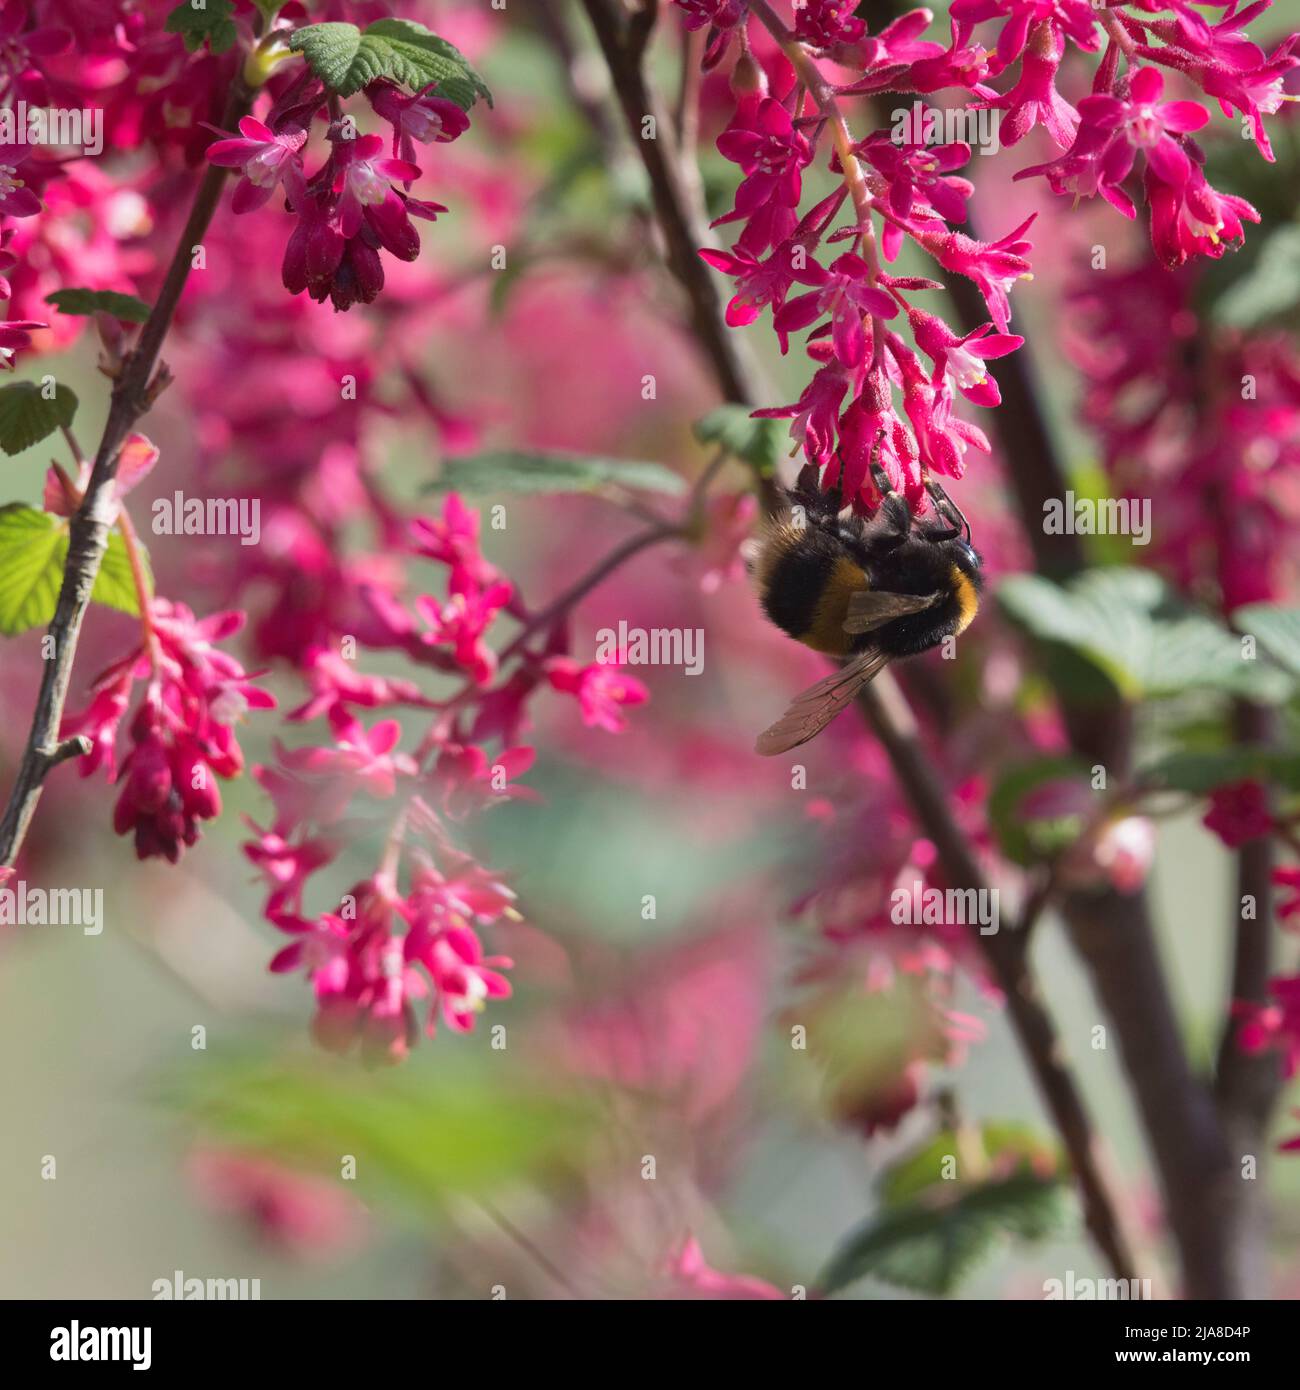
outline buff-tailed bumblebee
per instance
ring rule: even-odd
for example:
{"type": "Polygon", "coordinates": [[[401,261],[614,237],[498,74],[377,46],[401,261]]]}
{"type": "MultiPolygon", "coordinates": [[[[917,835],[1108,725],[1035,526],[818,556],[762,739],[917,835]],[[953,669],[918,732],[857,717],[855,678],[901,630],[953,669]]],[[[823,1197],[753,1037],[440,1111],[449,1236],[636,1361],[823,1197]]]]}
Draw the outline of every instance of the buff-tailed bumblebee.
{"type": "Polygon", "coordinates": [[[936,482],[926,481],[938,520],[918,520],[873,456],[871,470],[883,502],[870,521],[843,510],[839,492],[819,489],[816,468],[804,468],[781,513],[770,520],[756,546],[752,564],[765,614],[785,633],[817,651],[847,660],[843,667],[804,691],[755,743],[758,754],[775,756],[818,735],[892,659],[920,653],[967,629],[979,604],[981,558],[970,543],[969,524],[936,482]]]}

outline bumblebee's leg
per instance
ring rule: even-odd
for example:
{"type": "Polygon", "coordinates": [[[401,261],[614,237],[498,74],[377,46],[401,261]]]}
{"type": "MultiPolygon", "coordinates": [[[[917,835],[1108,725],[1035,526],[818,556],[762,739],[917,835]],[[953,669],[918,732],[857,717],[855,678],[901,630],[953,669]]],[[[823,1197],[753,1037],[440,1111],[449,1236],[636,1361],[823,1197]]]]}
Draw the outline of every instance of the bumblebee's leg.
{"type": "Polygon", "coordinates": [[[879,462],[880,443],[883,436],[883,430],[873,444],[869,467],[873,481],[881,495],[882,500],[877,516],[885,533],[894,532],[900,541],[909,534],[914,517],[911,510],[904,499],[895,492],[887,474],[879,462]]]}

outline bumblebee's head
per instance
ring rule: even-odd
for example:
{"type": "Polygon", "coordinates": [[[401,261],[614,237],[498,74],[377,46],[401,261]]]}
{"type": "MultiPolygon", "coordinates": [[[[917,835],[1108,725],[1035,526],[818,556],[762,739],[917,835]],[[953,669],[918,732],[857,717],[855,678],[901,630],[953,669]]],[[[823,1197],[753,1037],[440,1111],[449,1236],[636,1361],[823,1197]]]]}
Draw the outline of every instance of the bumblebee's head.
{"type": "Polygon", "coordinates": [[[968,540],[959,538],[951,542],[955,564],[965,573],[978,583],[983,563],[981,557],[968,540]]]}

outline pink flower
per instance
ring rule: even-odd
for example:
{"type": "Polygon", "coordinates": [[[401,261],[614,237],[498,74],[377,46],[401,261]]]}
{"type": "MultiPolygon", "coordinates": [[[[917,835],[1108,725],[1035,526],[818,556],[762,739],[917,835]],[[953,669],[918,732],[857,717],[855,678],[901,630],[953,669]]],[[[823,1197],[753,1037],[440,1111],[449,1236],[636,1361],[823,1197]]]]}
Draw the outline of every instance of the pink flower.
{"type": "Polygon", "coordinates": [[[1145,881],[1155,855],[1156,836],[1154,825],[1147,817],[1128,816],[1110,822],[1097,838],[1092,852],[1094,860],[1112,886],[1123,895],[1137,892],[1145,881]]]}
{"type": "Polygon", "coordinates": [[[442,809],[452,820],[460,820],[491,805],[513,798],[537,799],[537,793],[531,788],[510,785],[511,779],[523,775],[535,761],[535,750],[526,746],[507,748],[490,758],[479,746],[448,743],[441,748],[436,765],[436,773],[442,793],[442,809]]]}
{"type": "Polygon", "coordinates": [[[1151,209],[1151,232],[1153,248],[1165,266],[1175,268],[1197,254],[1217,259],[1244,240],[1243,219],[1258,223],[1261,216],[1249,202],[1234,195],[1220,194],[1207,183],[1199,167],[1192,165],[1186,183],[1179,188],[1157,177],[1148,168],[1146,183],[1151,209]]]}
{"type": "Polygon", "coordinates": [[[406,221],[405,205],[391,185],[395,182],[409,184],[420,176],[419,166],[411,162],[382,155],[383,139],[376,135],[366,135],[351,139],[336,140],[334,148],[335,171],[333,191],[338,197],[337,214],[342,235],[350,241],[360,231],[364,218],[368,218],[388,249],[382,229],[392,230],[406,221]]]}
{"type": "Polygon", "coordinates": [[[413,776],[417,768],[411,756],[395,751],[403,733],[398,720],[380,720],[368,731],[342,708],[337,707],[329,714],[335,743],[330,747],[308,747],[281,751],[281,762],[291,771],[320,779],[321,804],[316,819],[322,822],[332,821],[342,814],[353,793],[363,793],[383,800],[395,794],[398,776],[413,776]]]}
{"type": "Polygon", "coordinates": [[[1020,336],[992,332],[993,324],[987,323],[960,338],[939,318],[920,310],[909,309],[908,317],[917,345],[932,359],[934,366],[933,384],[937,386],[946,375],[953,386],[975,404],[992,407],[1000,404],[1000,393],[995,380],[989,376],[985,362],[1014,352],[1025,340],[1020,336]]]}
{"type": "Polygon", "coordinates": [[[965,275],[976,283],[984,297],[991,316],[1000,333],[1007,333],[1009,321],[1009,291],[1019,279],[1032,278],[1030,264],[1024,255],[1033,245],[1022,236],[1038,214],[1032,214],[1009,234],[994,242],[979,242],[958,232],[937,233],[925,232],[916,238],[938,261],[945,269],[965,275]]]}
{"type": "Polygon", "coordinates": [[[672,0],[685,14],[685,27],[692,31],[709,26],[720,29],[731,29],[745,17],[746,7],[745,0],[672,0]]]}
{"type": "Polygon", "coordinates": [[[361,1205],[335,1182],[296,1171],[266,1157],[236,1150],[204,1148],[193,1153],[188,1165],[189,1174],[208,1202],[218,1209],[246,1220],[264,1240],[293,1256],[316,1258],[345,1249],[357,1243],[364,1231],[365,1213],[361,1205]]]}
{"type": "Polygon", "coordinates": [[[0,144],[0,216],[23,218],[34,216],[41,211],[42,206],[40,198],[22,175],[30,172],[21,168],[31,158],[32,148],[23,143],[9,144],[0,144]]]}
{"type": "Polygon", "coordinates": [[[22,320],[0,321],[0,370],[11,371],[15,368],[15,359],[17,352],[31,346],[31,333],[37,330],[47,328],[48,324],[38,321],[22,320]]]}
{"type": "Polygon", "coordinates": [[[750,220],[752,230],[758,225],[763,230],[742,235],[740,244],[755,255],[789,235],[798,220],[795,212],[802,190],[801,170],[812,160],[812,149],[805,137],[795,129],[790,112],[776,99],[766,98],[759,102],[750,127],[734,124],[718,138],[717,147],[724,157],[741,166],[746,176],[737,189],[733,210],[713,222],[714,226],[742,219],[750,220]]]}
{"type": "Polygon", "coordinates": [[[414,143],[449,143],[468,130],[470,122],[465,112],[454,102],[431,94],[432,85],[412,95],[405,94],[393,83],[383,78],[367,85],[366,94],[377,114],[393,126],[392,155],[413,164],[415,160],[414,143]]]}
{"type": "MultiPolygon", "coordinates": [[[[890,319],[898,313],[898,306],[888,294],[870,283],[868,265],[856,254],[846,253],[839,256],[826,271],[816,268],[821,277],[820,288],[787,301],[774,316],[774,325],[784,353],[788,350],[788,334],[806,327],[823,313],[829,313],[832,346],[838,360],[848,369],[860,368],[866,360],[869,343],[863,317],[890,319]]],[[[810,261],[810,270],[817,264],[810,261]]]]}
{"type": "MultiPolygon", "coordinates": [[[[1164,75],[1157,68],[1143,68],[1131,78],[1129,100],[1123,109],[1121,118],[1124,135],[1130,149],[1144,151],[1151,176],[1180,189],[1186,182],[1191,171],[1188,156],[1175,136],[1198,130],[1209,121],[1209,113],[1195,101],[1160,102],[1164,84],[1164,75]]],[[[1108,171],[1117,183],[1128,171],[1121,164],[1108,171]]]]}
{"type": "Polygon", "coordinates": [[[486,632],[500,610],[506,606],[513,593],[513,587],[508,580],[500,580],[480,589],[466,570],[453,571],[450,583],[451,592],[445,603],[426,595],[415,599],[415,607],[430,629],[422,639],[429,645],[451,644],[455,661],[477,684],[485,685],[491,681],[497,669],[497,657],[485,640],[486,632]]]}
{"type": "Polygon", "coordinates": [[[1055,81],[1064,50],[1064,39],[1048,20],[1042,20],[1035,26],[1022,60],[1021,76],[1015,87],[1003,96],[987,103],[991,108],[1008,111],[999,131],[1001,142],[1008,147],[1016,144],[1037,124],[1042,124],[1057,145],[1064,148],[1073,143],[1078,122],[1078,114],[1056,89],[1055,81]]]}
{"type": "Polygon", "coordinates": [[[854,16],[856,5],[855,0],[803,0],[795,9],[795,33],[800,40],[815,48],[828,49],[841,44],[855,44],[864,36],[867,27],[865,21],[854,16]]]}
{"type": "MultiPolygon", "coordinates": [[[[1186,70],[1198,80],[1207,96],[1218,98],[1225,116],[1235,109],[1250,121],[1256,144],[1267,160],[1275,159],[1263,122],[1263,115],[1276,113],[1287,98],[1284,88],[1284,76],[1300,64],[1300,57],[1294,52],[1300,36],[1292,33],[1286,37],[1266,60],[1262,52],[1253,44],[1241,43],[1235,47],[1231,60],[1188,65],[1186,70]]],[[[1216,31],[1228,25],[1245,23],[1249,10],[1215,27],[1216,31]]]]}
{"type": "MultiPolygon", "coordinates": [[[[963,222],[967,216],[966,205],[974,186],[966,179],[949,176],[952,170],[962,167],[970,158],[970,147],[963,143],[932,146],[921,144],[898,144],[887,131],[878,131],[858,146],[858,153],[887,180],[889,187],[888,205],[897,218],[909,219],[915,210],[928,211],[949,222],[963,222]]],[[[903,228],[896,221],[885,219],[882,231],[882,249],[888,262],[895,260],[904,238],[903,228]]]]}
{"type": "Polygon", "coordinates": [[[598,727],[614,733],[620,732],[627,726],[622,711],[639,705],[649,700],[649,692],[642,683],[620,671],[618,663],[593,663],[583,666],[570,657],[552,657],[545,662],[546,675],[553,689],[573,695],[578,699],[583,723],[589,727],[598,727]]]}
{"type": "Polygon", "coordinates": [[[63,53],[72,45],[73,35],[65,28],[42,24],[29,29],[32,8],[27,0],[7,0],[0,14],[0,70],[3,74],[0,95],[22,98],[31,106],[43,105],[49,97],[45,60],[63,53]]]}
{"type": "Polygon", "coordinates": [[[1276,978],[1270,980],[1269,991],[1276,1003],[1262,1005],[1246,1001],[1236,1001],[1233,1006],[1233,1014],[1242,1020],[1238,1033],[1238,1045],[1249,1054],[1274,1049],[1282,1053],[1284,1075],[1289,1078],[1300,1072],[1300,975],[1276,978]]]}
{"type": "Polygon", "coordinates": [[[114,827],[118,834],[133,833],[139,859],[159,856],[177,862],[182,848],[197,842],[199,821],[216,818],[222,806],[216,779],[231,779],[243,770],[243,756],[233,728],[249,708],[270,709],[276,704],[216,642],[234,634],[243,625],[243,614],[227,611],[198,621],[185,606],[155,597],[150,607],[150,640],[98,678],[93,688],[94,698],[85,713],[65,717],[62,736],[86,732],[94,743],[86,763],[90,772],[102,766],[121,788],[114,812],[114,827]],[[116,732],[127,707],[133,682],[145,679],[150,683],[130,727],[132,748],[117,771],[114,754],[116,732]]]}
{"type": "Polygon", "coordinates": [[[818,369],[798,401],[790,406],[761,409],[752,413],[757,418],[792,418],[790,433],[793,440],[802,447],[808,461],[819,466],[825,465],[835,453],[837,442],[838,418],[841,404],[850,384],[849,376],[839,362],[835,361],[818,369]]]}
{"type": "MultiPolygon", "coordinates": [[[[431,978],[438,1007],[447,1026],[457,1032],[469,1032],[490,999],[510,997],[510,983],[499,971],[514,964],[508,957],[486,956],[477,935],[467,927],[454,926],[432,931],[423,921],[411,928],[406,939],[406,958],[423,964],[431,978]]],[[[426,1030],[431,1036],[435,1030],[435,1017],[431,1009],[426,1030]]]]}
{"type": "Polygon", "coordinates": [[[242,169],[242,175],[233,195],[232,208],[235,213],[252,211],[268,202],[278,185],[283,181],[290,206],[296,206],[305,191],[305,183],[300,152],[307,139],[307,130],[292,127],[277,133],[252,116],[245,116],[239,123],[241,138],[228,138],[216,141],[207,148],[206,157],[210,163],[223,167],[242,169]]]}
{"type": "Polygon", "coordinates": [[[1216,788],[1210,796],[1210,806],[1203,818],[1203,824],[1217,835],[1230,848],[1236,849],[1249,841],[1272,833],[1274,821],[1269,809],[1265,787],[1251,779],[1216,788]]]}
{"type": "Polygon", "coordinates": [[[480,515],[477,510],[467,507],[457,493],[447,494],[442,517],[418,517],[410,523],[411,545],[416,554],[451,566],[453,570],[463,572],[473,584],[484,588],[497,580],[499,572],[484,559],[480,550],[480,515]]]}

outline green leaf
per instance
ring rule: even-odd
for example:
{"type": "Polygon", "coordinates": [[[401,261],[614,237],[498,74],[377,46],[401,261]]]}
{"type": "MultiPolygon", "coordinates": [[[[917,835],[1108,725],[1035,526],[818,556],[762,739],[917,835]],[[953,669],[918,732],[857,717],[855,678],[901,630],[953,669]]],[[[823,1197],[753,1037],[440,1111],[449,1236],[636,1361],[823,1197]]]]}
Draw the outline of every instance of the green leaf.
{"type": "Polygon", "coordinates": [[[11,635],[48,623],[54,612],[63,572],[61,549],[66,550],[66,528],[49,514],[15,502],[0,508],[0,633],[11,635]]]}
{"type": "Polygon", "coordinates": [[[1076,814],[1065,814],[1054,820],[1039,819],[1029,820],[1022,813],[1023,802],[1031,793],[1052,782],[1077,782],[1087,786],[1087,769],[1081,761],[1065,757],[1038,759],[1010,768],[995,784],[988,801],[988,815],[1004,856],[1013,862],[1027,866],[1053,856],[1076,840],[1083,827],[1083,816],[1076,814]]]}
{"type": "Polygon", "coordinates": [[[56,383],[53,396],[47,399],[38,384],[24,381],[13,383],[0,389],[0,449],[11,455],[20,453],[45,438],[58,429],[69,427],[74,419],[78,404],[76,395],[69,387],[56,383]]]}
{"type": "Polygon", "coordinates": [[[833,1258],[818,1286],[825,1293],[834,1293],[868,1274],[924,1295],[939,1296],[953,1293],[964,1276],[1009,1234],[1029,1240],[1042,1239],[1062,1226],[1068,1207],[1061,1183],[1022,1171],[1010,1177],[965,1187],[950,1182],[915,1200],[886,1209],[850,1236],[833,1258]]]}
{"type": "Polygon", "coordinates": [[[1276,228],[1267,237],[1252,267],[1226,290],[1214,305],[1213,316],[1219,323],[1249,330],[1294,312],[1300,301],[1300,225],[1285,225],[1276,228]]]}
{"type": "Polygon", "coordinates": [[[1241,633],[1255,636],[1268,653],[1293,675],[1300,676],[1300,609],[1262,603],[1235,610],[1233,617],[1234,624],[1241,633]]]}
{"type": "Polygon", "coordinates": [[[469,458],[446,459],[439,476],[426,490],[435,491],[455,491],[469,497],[519,492],[524,494],[590,492],[610,484],[674,495],[682,494],[686,486],[680,476],[659,463],[552,453],[531,453],[519,451],[500,451],[469,458]]]}
{"type": "MultiPolygon", "coordinates": [[[[68,545],[68,521],[48,513],[17,503],[0,507],[0,632],[7,636],[48,625],[54,614],[65,568],[68,545]]],[[[92,592],[92,600],[133,615],[139,614],[136,590],[122,535],[112,532],[92,592]]]]}
{"type": "Polygon", "coordinates": [[[1174,695],[1193,689],[1216,689],[1271,699],[1284,699],[1288,690],[1275,673],[1244,659],[1240,640],[1212,618],[1182,602],[1156,573],[1136,568],[1109,567],[1087,571],[1065,587],[1031,574],[1009,576],[999,587],[998,599],[1007,616],[1035,637],[1073,649],[1103,672],[1126,701],[1174,695]]]}
{"type": "Polygon", "coordinates": [[[774,476],[781,455],[783,431],[781,421],[765,418],[753,419],[747,406],[730,404],[719,407],[698,421],[694,427],[696,436],[702,443],[715,443],[748,464],[764,477],[774,476]]]}
{"type": "Polygon", "coordinates": [[[251,1055],[205,1068],[203,1077],[177,1077],[177,1097],[203,1129],[221,1140],[273,1154],[282,1162],[339,1169],[327,1156],[341,1151],[357,1155],[362,1188],[369,1196],[377,1184],[393,1196],[434,1210],[462,1197],[496,1195],[510,1182],[553,1179],[560,1172],[577,1170],[594,1130],[594,1118],[582,1105],[547,1093],[538,1083],[499,1075],[499,1065],[411,1063],[398,1072],[366,1073],[314,1059],[278,1060],[251,1055]]]}
{"type": "MultiPolygon", "coordinates": [[[[120,532],[114,531],[109,534],[106,550],[92,591],[92,600],[106,606],[133,616],[140,616],[138,596],[124,540],[120,532]]],[[[147,555],[137,539],[144,562],[146,588],[149,593],[153,593],[153,581],[147,555]]]]}
{"type": "Polygon", "coordinates": [[[493,100],[485,82],[459,50],[418,23],[403,19],[381,19],[363,31],[350,23],[328,22],[308,26],[295,32],[290,39],[290,50],[302,53],[315,75],[340,96],[350,96],[375,79],[385,77],[403,84],[414,91],[436,83],[436,92],[468,111],[480,95],[491,105],[493,100]]]}
{"type": "Polygon", "coordinates": [[[1300,790],[1300,753],[1261,747],[1236,747],[1212,751],[1178,751],[1158,759],[1139,772],[1138,783],[1156,790],[1182,791],[1202,796],[1222,785],[1250,779],[1268,781],[1291,789],[1300,790]]]}
{"type": "Polygon", "coordinates": [[[287,0],[254,0],[252,1],[268,23],[273,20],[287,0]]]}
{"type": "Polygon", "coordinates": [[[213,54],[220,54],[229,50],[237,40],[238,32],[231,19],[234,9],[233,0],[183,0],[168,16],[165,25],[166,32],[183,35],[187,51],[194,52],[206,42],[213,54]]]}
{"type": "Polygon", "coordinates": [[[99,312],[105,312],[123,321],[142,324],[149,318],[150,306],[138,297],[113,291],[78,288],[70,288],[57,291],[47,296],[45,302],[52,304],[60,312],[71,315],[89,315],[99,312]]]}
{"type": "MultiPolygon", "coordinates": [[[[957,1135],[946,1127],[930,1141],[886,1170],[879,1181],[878,1190],[883,1205],[891,1207],[903,1205],[936,1187],[946,1189],[952,1185],[951,1179],[944,1179],[945,1160],[962,1152],[957,1135]]],[[[1018,1161],[1016,1171],[1032,1170],[1040,1175],[1063,1172],[1063,1161],[1059,1149],[1027,1126],[1009,1122],[991,1122],[980,1127],[973,1135],[981,1156],[991,1161],[1014,1155],[1018,1161]]]]}

